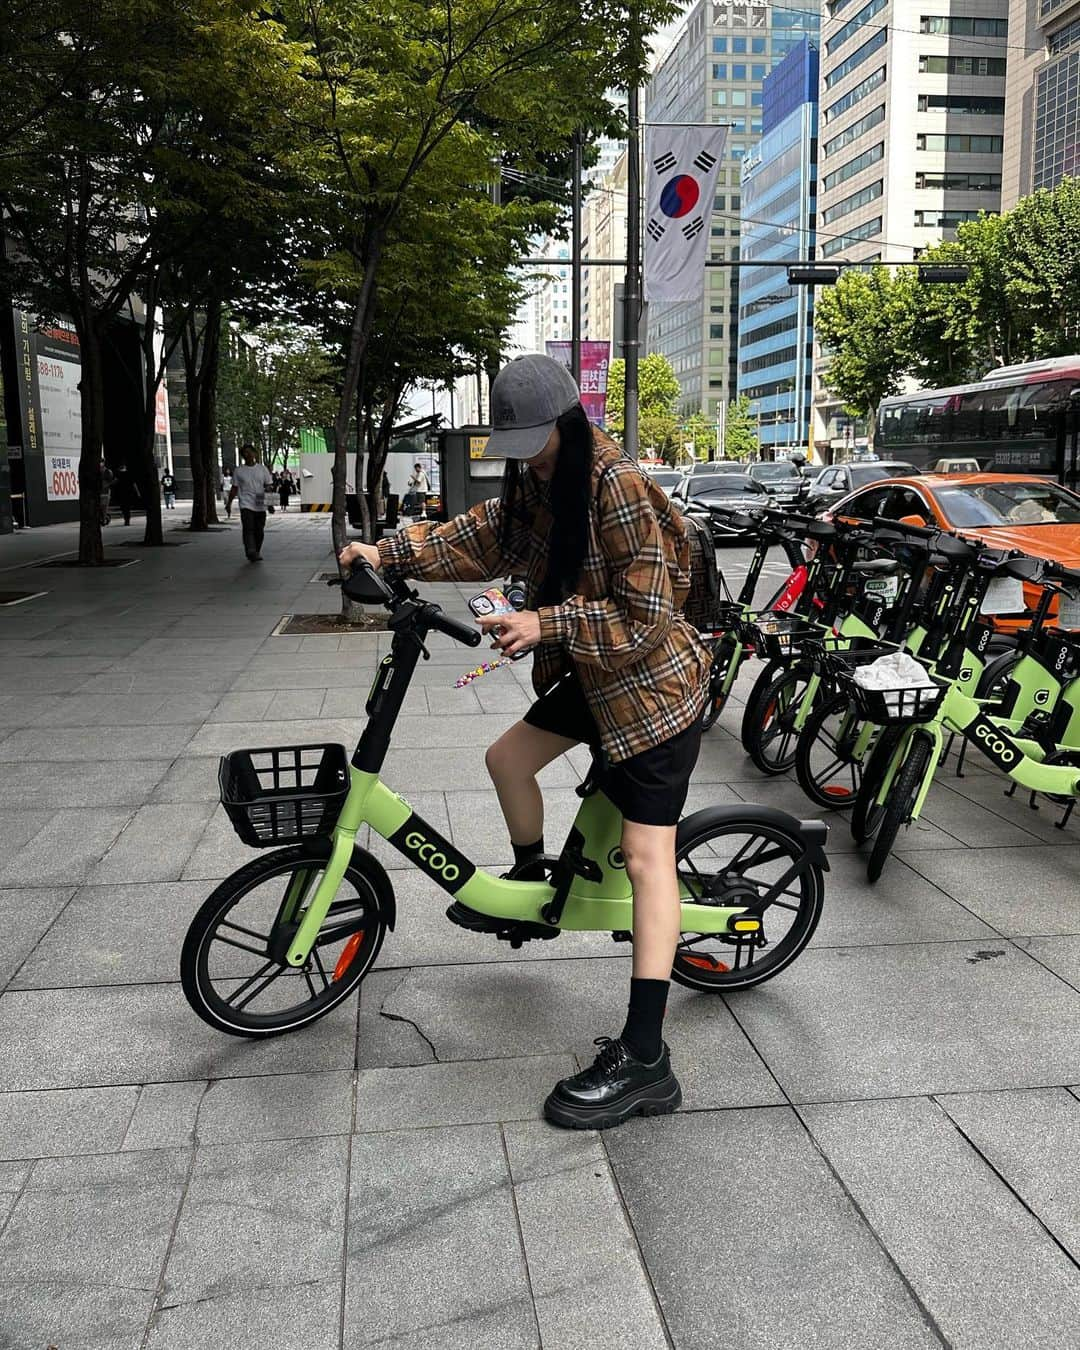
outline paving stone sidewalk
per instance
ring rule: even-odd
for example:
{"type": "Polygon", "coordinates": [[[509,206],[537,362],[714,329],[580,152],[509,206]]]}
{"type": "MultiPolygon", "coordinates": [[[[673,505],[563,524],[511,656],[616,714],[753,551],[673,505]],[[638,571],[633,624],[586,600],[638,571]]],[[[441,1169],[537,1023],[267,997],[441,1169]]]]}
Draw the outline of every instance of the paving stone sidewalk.
{"type": "MultiPolygon", "coordinates": [[[[728,1001],[673,989],[667,1027],[686,1095],[680,1113],[602,1134],[560,1134],[540,1121],[539,1105],[554,1080],[592,1057],[592,1037],[621,1026],[629,963],[605,936],[572,935],[517,951],[447,924],[444,896],[377,840],[398,896],[399,920],[360,996],[303,1033],[259,1044],[216,1035],[190,1013],[177,982],[178,949],[193,911],[216,882],[249,857],[216,803],[217,755],[239,746],[357,738],[364,695],[386,637],[273,637],[282,614],[337,606],[316,575],[328,564],[326,520],[292,514],[270,520],[263,565],[245,563],[236,524],[204,537],[170,532],[166,551],[135,547],[141,528],[110,527],[110,549],[134,565],[97,572],[27,566],[73,547],[74,531],[62,526],[0,539],[0,587],[49,593],[0,613],[0,1343],[3,1350],[248,1350],[350,1347],[578,1349],[1061,1347],[1080,1344],[1080,849],[982,769],[942,780],[878,886],[869,888],[843,820],[833,816],[826,912],[810,949],[777,980],[728,1001]]],[[[510,854],[483,768],[483,747],[527,707],[527,672],[516,667],[454,692],[469,655],[438,640],[411,691],[384,777],[480,864],[503,865],[510,854]]],[[[815,816],[793,781],[762,779],[740,752],[736,707],[706,739],[689,805],[752,800],[815,816]]],[[[550,839],[572,820],[584,758],[577,752],[545,773],[550,839]]],[[[432,588],[459,613],[470,587],[432,588]]],[[[729,550],[720,561],[735,573],[745,553],[729,550]]]]}

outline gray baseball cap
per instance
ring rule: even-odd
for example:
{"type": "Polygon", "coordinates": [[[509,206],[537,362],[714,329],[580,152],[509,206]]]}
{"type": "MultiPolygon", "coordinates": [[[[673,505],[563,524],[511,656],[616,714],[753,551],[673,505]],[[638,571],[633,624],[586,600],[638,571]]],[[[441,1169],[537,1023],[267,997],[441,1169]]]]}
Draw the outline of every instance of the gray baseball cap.
{"type": "Polygon", "coordinates": [[[552,358],[542,354],[527,354],[514,359],[501,370],[493,382],[491,391],[492,431],[484,451],[484,456],[523,460],[531,458],[542,450],[558,418],[580,402],[580,391],[568,369],[552,358]]]}

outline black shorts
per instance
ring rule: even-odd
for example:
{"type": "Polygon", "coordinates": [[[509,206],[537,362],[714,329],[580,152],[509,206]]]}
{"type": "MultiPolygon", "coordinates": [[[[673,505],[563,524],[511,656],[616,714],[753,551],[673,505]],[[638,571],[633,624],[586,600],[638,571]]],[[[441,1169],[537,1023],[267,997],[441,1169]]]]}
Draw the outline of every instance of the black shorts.
{"type": "MultiPolygon", "coordinates": [[[[698,757],[701,737],[700,718],[691,726],[662,743],[617,763],[602,762],[598,784],[627,821],[648,825],[669,826],[677,824],[686,801],[690,778],[698,757]]],[[[600,735],[576,675],[567,675],[532,705],[523,719],[529,725],[600,749],[600,735]]]]}

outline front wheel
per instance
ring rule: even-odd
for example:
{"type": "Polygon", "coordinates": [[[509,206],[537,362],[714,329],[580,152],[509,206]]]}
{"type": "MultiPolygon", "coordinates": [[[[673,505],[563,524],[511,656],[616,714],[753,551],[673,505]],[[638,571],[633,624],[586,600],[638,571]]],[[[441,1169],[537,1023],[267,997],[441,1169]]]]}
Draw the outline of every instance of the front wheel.
{"type": "Polygon", "coordinates": [[[761,691],[760,697],[753,706],[744,746],[755,766],[762,772],[774,776],[787,772],[795,762],[796,746],[801,731],[795,725],[810,681],[810,671],[796,667],[779,673],[773,681],[761,691]]]}
{"type": "Polygon", "coordinates": [[[917,799],[930,765],[933,744],[926,735],[916,733],[909,743],[906,756],[894,779],[867,866],[867,880],[873,884],[880,877],[900,829],[910,823],[917,799]]]}
{"type": "Polygon", "coordinates": [[[721,993],[752,987],[778,974],[794,961],[812,937],[821,913],[825,885],[819,860],[798,834],[797,823],[776,812],[755,816],[752,810],[719,821],[710,811],[691,817],[680,826],[676,846],[677,876],[685,899],[703,905],[744,906],[761,918],[761,931],[745,936],[681,932],[672,970],[672,980],[699,991],[721,993]]]}
{"type": "Polygon", "coordinates": [[[288,847],[261,855],[218,885],[196,913],[183,944],[180,972],[183,991],[194,1012],[215,1029],[242,1037],[263,1038],[300,1028],[324,1016],[353,993],[377,957],[385,935],[385,923],[375,886],[362,868],[349,865],[307,962],[300,968],[287,965],[285,955],[304,908],[313,895],[326,863],[299,847],[288,847]]]}
{"type": "Polygon", "coordinates": [[[712,663],[710,671],[709,687],[701,724],[703,732],[711,729],[724,709],[727,701],[729,691],[724,687],[733,661],[736,657],[741,645],[733,635],[728,634],[712,643],[712,663]]]}
{"type": "Polygon", "coordinates": [[[862,762],[855,757],[855,748],[861,734],[863,723],[853,702],[843,693],[819,702],[809,716],[796,747],[795,761],[796,777],[805,794],[817,805],[830,809],[845,809],[853,806],[862,777],[862,762]]]}
{"type": "Polygon", "coordinates": [[[878,801],[880,790],[903,733],[901,727],[886,727],[880,733],[864,765],[860,785],[854,802],[850,826],[853,841],[860,844],[875,834],[881,823],[886,806],[878,801]]]}

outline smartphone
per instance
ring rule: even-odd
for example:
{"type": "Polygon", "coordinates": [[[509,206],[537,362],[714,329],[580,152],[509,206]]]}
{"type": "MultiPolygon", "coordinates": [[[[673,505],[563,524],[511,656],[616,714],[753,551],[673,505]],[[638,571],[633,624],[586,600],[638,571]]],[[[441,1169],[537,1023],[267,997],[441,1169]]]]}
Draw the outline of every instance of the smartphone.
{"type": "MultiPolygon", "coordinates": [[[[490,588],[468,600],[468,608],[478,618],[501,614],[516,613],[516,607],[500,588],[490,588]]],[[[515,654],[511,659],[516,661],[533,649],[529,648],[515,654]]],[[[501,628],[489,631],[501,636],[501,628]]]]}

